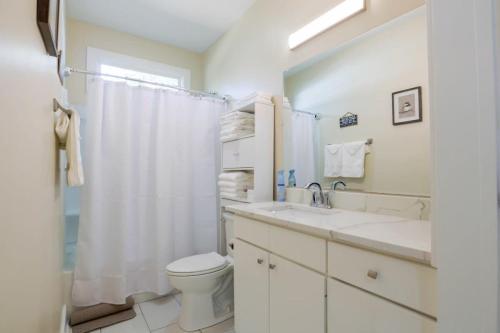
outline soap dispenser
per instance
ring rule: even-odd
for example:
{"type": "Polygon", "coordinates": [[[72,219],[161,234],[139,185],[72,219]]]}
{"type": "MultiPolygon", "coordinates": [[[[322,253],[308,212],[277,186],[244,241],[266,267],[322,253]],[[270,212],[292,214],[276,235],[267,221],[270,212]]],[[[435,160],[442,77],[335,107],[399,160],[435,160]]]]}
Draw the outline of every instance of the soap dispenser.
{"type": "Polygon", "coordinates": [[[290,188],[295,188],[296,186],[296,182],[295,171],[296,170],[292,169],[290,171],[289,169],[288,186],[290,188]]]}
{"type": "Polygon", "coordinates": [[[286,199],[285,177],[285,175],[284,170],[280,170],[278,171],[277,182],[277,200],[280,202],[284,202],[286,199]]]}

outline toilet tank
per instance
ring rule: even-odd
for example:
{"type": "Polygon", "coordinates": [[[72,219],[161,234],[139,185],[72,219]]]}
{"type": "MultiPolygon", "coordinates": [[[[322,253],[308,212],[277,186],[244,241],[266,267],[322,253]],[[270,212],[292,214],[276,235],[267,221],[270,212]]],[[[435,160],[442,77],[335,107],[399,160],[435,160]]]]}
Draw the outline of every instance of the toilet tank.
{"type": "Polygon", "coordinates": [[[224,242],[226,249],[228,255],[232,257],[233,257],[234,231],[234,214],[228,212],[224,212],[222,215],[223,219],[222,218],[224,230],[224,242]]]}

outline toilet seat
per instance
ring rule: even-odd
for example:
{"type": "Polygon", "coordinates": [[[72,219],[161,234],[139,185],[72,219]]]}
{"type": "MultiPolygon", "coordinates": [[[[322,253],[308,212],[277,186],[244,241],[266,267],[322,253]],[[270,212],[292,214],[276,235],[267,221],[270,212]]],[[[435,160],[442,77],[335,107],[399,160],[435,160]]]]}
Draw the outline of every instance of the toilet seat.
{"type": "Polygon", "coordinates": [[[229,265],[228,259],[214,252],[209,253],[187,257],[178,260],[168,265],[166,268],[169,275],[178,276],[193,276],[207,274],[215,272],[225,268],[229,265]]]}

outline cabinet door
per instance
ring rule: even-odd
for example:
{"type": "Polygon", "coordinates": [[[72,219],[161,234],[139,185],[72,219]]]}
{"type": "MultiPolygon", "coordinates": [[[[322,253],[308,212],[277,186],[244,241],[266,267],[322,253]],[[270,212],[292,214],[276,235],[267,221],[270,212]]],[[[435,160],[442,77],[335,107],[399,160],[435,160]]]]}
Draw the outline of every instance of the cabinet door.
{"type": "Polygon", "coordinates": [[[436,332],[436,322],[432,319],[353,287],[332,279],[328,279],[328,316],[327,321],[328,333],[432,333],[436,332]]]}
{"type": "Polygon", "coordinates": [[[276,256],[270,254],[270,333],[325,333],[325,276],[276,256]]]}
{"type": "Polygon", "coordinates": [[[249,137],[251,138],[246,138],[223,143],[222,154],[223,165],[223,169],[244,168],[253,168],[255,164],[255,137],[249,137]]]}
{"type": "Polygon", "coordinates": [[[236,240],[234,251],[234,285],[235,307],[235,331],[239,333],[267,333],[269,325],[269,272],[268,268],[269,260],[269,253],[240,240],[236,240]]]}

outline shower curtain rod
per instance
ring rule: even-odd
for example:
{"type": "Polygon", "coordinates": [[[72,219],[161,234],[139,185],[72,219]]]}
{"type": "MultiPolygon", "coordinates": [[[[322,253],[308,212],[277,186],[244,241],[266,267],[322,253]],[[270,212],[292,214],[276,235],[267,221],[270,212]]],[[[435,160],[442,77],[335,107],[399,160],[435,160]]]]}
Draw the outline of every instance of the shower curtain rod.
{"type": "Polygon", "coordinates": [[[101,73],[97,72],[84,70],[70,67],[65,67],[65,75],[68,76],[72,73],[94,76],[102,76],[120,79],[141,83],[150,84],[176,90],[182,91],[190,94],[196,96],[204,96],[222,100],[226,102],[230,100],[230,96],[220,96],[217,94],[183,88],[180,87],[143,80],[122,76],[110,74],[101,73]]]}
{"type": "Polygon", "coordinates": [[[294,109],[293,108],[293,112],[299,113],[306,114],[314,116],[315,119],[318,120],[321,118],[320,114],[316,113],[294,109]]]}

